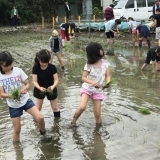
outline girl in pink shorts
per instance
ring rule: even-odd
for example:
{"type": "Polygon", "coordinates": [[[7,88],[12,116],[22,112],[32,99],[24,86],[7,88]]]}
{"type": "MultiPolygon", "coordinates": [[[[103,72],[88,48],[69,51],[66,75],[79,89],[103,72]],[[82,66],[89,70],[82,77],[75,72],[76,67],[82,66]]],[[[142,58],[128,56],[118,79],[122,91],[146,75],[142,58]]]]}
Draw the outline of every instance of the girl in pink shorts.
{"type": "Polygon", "coordinates": [[[104,98],[104,94],[102,88],[104,83],[108,83],[110,80],[110,73],[109,69],[110,63],[106,60],[102,59],[102,58],[104,55],[103,49],[101,45],[99,43],[95,42],[91,42],[86,48],[87,56],[87,62],[84,67],[84,70],[82,75],[82,79],[84,83],[82,85],[80,92],[81,97],[81,101],[79,106],[75,112],[75,113],[71,122],[72,127],[73,126],[76,126],[76,122],[77,120],[86,108],[87,106],[88,100],[91,99],[93,104],[94,110],[94,115],[96,123],[96,124],[100,124],[102,123],[101,112],[101,102],[104,98]]]}
{"type": "Polygon", "coordinates": [[[135,41],[137,38],[137,29],[136,31],[137,26],[137,22],[131,17],[129,17],[128,20],[130,28],[130,30],[132,34],[132,44],[135,45],[135,41]]]}

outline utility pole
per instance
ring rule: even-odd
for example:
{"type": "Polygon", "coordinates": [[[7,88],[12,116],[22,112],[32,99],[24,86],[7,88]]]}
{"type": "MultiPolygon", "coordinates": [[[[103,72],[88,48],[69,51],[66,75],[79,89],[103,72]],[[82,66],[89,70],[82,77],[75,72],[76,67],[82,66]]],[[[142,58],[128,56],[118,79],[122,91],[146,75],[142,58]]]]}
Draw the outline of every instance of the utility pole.
{"type": "Polygon", "coordinates": [[[93,15],[93,9],[92,4],[92,0],[83,0],[82,5],[83,19],[87,20],[91,20],[93,15]]]}

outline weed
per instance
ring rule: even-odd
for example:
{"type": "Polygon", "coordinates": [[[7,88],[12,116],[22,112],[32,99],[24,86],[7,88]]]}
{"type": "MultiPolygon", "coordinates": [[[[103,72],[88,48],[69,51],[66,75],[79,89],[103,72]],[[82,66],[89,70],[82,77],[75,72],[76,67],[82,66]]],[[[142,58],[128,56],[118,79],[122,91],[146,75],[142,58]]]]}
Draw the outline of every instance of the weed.
{"type": "Polygon", "coordinates": [[[147,108],[142,108],[138,109],[139,112],[145,115],[150,114],[151,114],[150,110],[147,108]]]}

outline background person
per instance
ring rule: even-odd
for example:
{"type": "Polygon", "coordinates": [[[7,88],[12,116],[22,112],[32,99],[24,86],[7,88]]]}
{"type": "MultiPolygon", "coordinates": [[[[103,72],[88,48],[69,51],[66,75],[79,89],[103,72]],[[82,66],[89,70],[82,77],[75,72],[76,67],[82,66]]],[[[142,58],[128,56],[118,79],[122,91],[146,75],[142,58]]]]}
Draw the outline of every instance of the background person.
{"type": "Polygon", "coordinates": [[[138,44],[140,48],[142,47],[142,43],[143,39],[146,39],[148,47],[149,49],[151,45],[150,40],[150,32],[149,28],[145,25],[140,25],[136,28],[138,39],[138,44]]]}
{"type": "Polygon", "coordinates": [[[59,62],[62,69],[63,71],[64,69],[64,62],[63,64],[61,53],[62,55],[62,49],[63,45],[62,44],[62,40],[61,36],[59,36],[58,32],[55,30],[53,30],[52,33],[52,35],[49,39],[49,43],[51,54],[51,58],[50,63],[52,63],[54,54],[57,58],[59,62]]]}
{"type": "Polygon", "coordinates": [[[67,23],[62,23],[60,26],[60,34],[62,38],[62,42],[63,48],[65,45],[65,40],[70,41],[69,30],[69,25],[71,24],[67,23]]]}
{"type": "Polygon", "coordinates": [[[12,26],[14,26],[16,29],[18,15],[18,11],[14,5],[13,8],[11,11],[11,12],[12,26]]]}
{"type": "Polygon", "coordinates": [[[107,44],[111,43],[110,42],[110,40],[111,38],[113,43],[114,41],[114,34],[120,33],[119,32],[117,25],[120,24],[121,24],[121,20],[119,19],[112,19],[114,20],[110,20],[105,23],[105,31],[107,38],[107,44]]]}
{"type": "Polygon", "coordinates": [[[114,5],[112,4],[110,4],[105,10],[104,16],[106,21],[108,21],[112,19],[114,19],[114,14],[113,9],[114,5]]]}
{"type": "Polygon", "coordinates": [[[70,6],[67,1],[66,3],[65,1],[65,8],[64,6],[65,10],[67,19],[71,19],[71,13],[70,6]]]}
{"type": "Polygon", "coordinates": [[[159,8],[160,8],[160,4],[159,0],[155,0],[154,2],[156,3],[153,5],[153,18],[155,18],[156,13],[156,9],[159,8]]]}
{"type": "Polygon", "coordinates": [[[135,41],[137,38],[137,31],[136,30],[137,26],[137,22],[131,17],[128,18],[131,34],[132,34],[132,43],[135,47],[135,41]]]}
{"type": "Polygon", "coordinates": [[[160,8],[157,8],[156,10],[156,14],[154,20],[154,25],[156,28],[156,38],[158,41],[158,46],[160,46],[160,8]]]}
{"type": "Polygon", "coordinates": [[[152,72],[154,73],[158,70],[160,69],[160,47],[156,47],[149,49],[149,51],[148,51],[146,59],[144,64],[142,65],[141,70],[144,70],[149,63],[150,65],[151,60],[152,62],[152,72]]]}

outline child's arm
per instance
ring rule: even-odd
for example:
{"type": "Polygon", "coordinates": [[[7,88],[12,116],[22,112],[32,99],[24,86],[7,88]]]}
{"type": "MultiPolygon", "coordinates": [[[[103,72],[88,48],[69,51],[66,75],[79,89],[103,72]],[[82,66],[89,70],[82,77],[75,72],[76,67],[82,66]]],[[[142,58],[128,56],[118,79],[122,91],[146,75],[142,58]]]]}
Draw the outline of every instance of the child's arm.
{"type": "Polygon", "coordinates": [[[23,81],[24,86],[21,90],[22,95],[23,94],[26,94],[28,90],[30,87],[30,85],[28,79],[24,80],[26,81],[23,81]]]}
{"type": "Polygon", "coordinates": [[[106,83],[109,83],[111,79],[110,76],[110,72],[109,68],[107,68],[105,76],[106,78],[106,83]]]}
{"type": "Polygon", "coordinates": [[[50,85],[52,91],[58,84],[59,83],[58,74],[57,73],[53,75],[54,83],[51,87],[50,85]]]}
{"type": "Polygon", "coordinates": [[[158,20],[154,19],[154,27],[158,26],[157,25],[157,21],[158,20]]]}
{"type": "Polygon", "coordinates": [[[152,72],[155,73],[156,71],[156,61],[152,61],[152,72]]]}
{"type": "Polygon", "coordinates": [[[0,97],[5,98],[11,98],[13,97],[9,94],[5,93],[3,88],[4,87],[0,86],[0,97]]]}
{"type": "Polygon", "coordinates": [[[88,71],[84,70],[82,76],[82,81],[93,85],[95,87],[99,87],[99,84],[98,83],[87,78],[88,74],[88,71]]]}
{"type": "Polygon", "coordinates": [[[34,86],[42,92],[45,92],[46,90],[46,88],[39,86],[37,76],[36,74],[32,74],[32,78],[34,86]]]}

